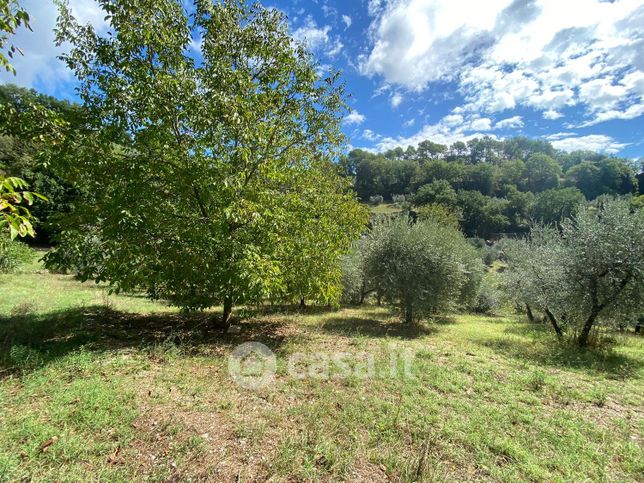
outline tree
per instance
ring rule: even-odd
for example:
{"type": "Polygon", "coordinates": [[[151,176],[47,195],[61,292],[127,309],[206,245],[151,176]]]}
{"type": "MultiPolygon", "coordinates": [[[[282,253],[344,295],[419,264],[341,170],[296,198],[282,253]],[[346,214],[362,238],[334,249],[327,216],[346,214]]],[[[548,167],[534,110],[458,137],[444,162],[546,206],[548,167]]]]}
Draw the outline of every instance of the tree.
{"type": "Polygon", "coordinates": [[[457,192],[458,206],[462,211],[463,215],[462,220],[462,229],[469,236],[478,236],[487,238],[496,233],[503,232],[508,226],[510,221],[506,215],[508,204],[507,200],[489,197],[484,195],[477,191],[461,190],[457,192]]]}
{"type": "Polygon", "coordinates": [[[561,229],[539,225],[533,228],[528,238],[508,247],[506,253],[509,263],[508,275],[512,292],[519,295],[522,301],[545,312],[560,337],[570,328],[577,336],[577,342],[581,347],[588,344],[591,331],[597,323],[624,322],[636,319],[644,308],[644,209],[633,210],[628,200],[610,199],[601,202],[599,207],[584,207],[572,218],[561,222],[561,229]]]}
{"type": "Polygon", "coordinates": [[[590,333],[596,323],[618,319],[622,322],[635,319],[644,308],[644,210],[640,209],[633,212],[628,201],[616,199],[604,201],[597,209],[590,207],[583,209],[572,219],[562,223],[562,236],[567,248],[566,262],[564,266],[567,280],[566,315],[579,328],[578,342],[582,347],[588,344],[590,333]]]}
{"type": "Polygon", "coordinates": [[[583,161],[570,168],[566,173],[567,183],[576,187],[583,192],[587,199],[591,200],[603,194],[619,195],[637,192],[638,182],[633,168],[625,162],[617,158],[607,158],[594,161],[583,161]]]}
{"type": "Polygon", "coordinates": [[[30,19],[28,13],[22,8],[17,0],[0,0],[0,66],[5,68],[5,70],[15,74],[15,69],[12,65],[11,62],[16,52],[22,53],[19,48],[12,44],[7,49],[7,43],[10,38],[22,25],[31,30],[29,23],[30,19]]]}
{"type": "Polygon", "coordinates": [[[544,154],[534,154],[526,161],[526,168],[527,186],[529,190],[536,193],[548,189],[559,187],[559,178],[561,175],[561,168],[554,159],[544,154]]]}
{"type": "Polygon", "coordinates": [[[577,211],[584,203],[585,199],[582,193],[577,188],[563,188],[559,189],[550,189],[542,192],[537,195],[530,211],[533,219],[546,224],[557,223],[574,215],[577,211]]]}
{"type": "Polygon", "coordinates": [[[448,181],[444,180],[435,180],[428,184],[421,186],[413,197],[412,200],[415,205],[441,204],[449,208],[454,208],[457,203],[457,194],[448,181]]]}
{"type": "MultiPolygon", "coordinates": [[[[110,35],[101,37],[90,27],[79,25],[64,4],[61,8],[56,40],[71,44],[71,51],[62,57],[77,76],[87,129],[70,132],[57,160],[58,172],[93,196],[93,202],[75,206],[59,245],[47,258],[48,266],[74,266],[82,278],[109,282],[114,290],[147,289],[149,294],[187,309],[201,309],[223,303],[223,323],[227,325],[234,304],[253,302],[303,289],[302,280],[293,281],[287,271],[300,267],[296,253],[314,251],[306,242],[330,245],[324,259],[329,263],[349,248],[348,239],[362,228],[356,201],[338,187],[331,161],[340,158],[340,122],[344,112],[342,87],[337,85],[337,74],[321,80],[309,52],[291,38],[282,12],[233,0],[224,2],[198,1],[190,8],[179,0],[99,0],[110,24],[110,35]],[[188,47],[194,34],[201,39],[201,57],[197,63],[188,47]],[[341,223],[328,209],[336,203],[348,212],[348,221],[341,223]],[[307,231],[317,235],[305,240],[296,238],[307,231]]],[[[312,285],[325,286],[334,298],[339,291],[328,289],[329,277],[312,285]]]]}
{"type": "Polygon", "coordinates": [[[405,216],[395,220],[377,224],[369,235],[368,242],[370,246],[365,263],[368,276],[374,281],[378,289],[390,303],[398,305],[403,313],[405,322],[410,323],[422,316],[453,307],[462,299],[464,291],[470,291],[484,268],[474,248],[470,246],[459,231],[449,226],[441,225],[431,220],[422,221],[412,224],[405,216]]]}
{"type": "Polygon", "coordinates": [[[0,104],[2,108],[0,134],[0,172],[4,172],[6,176],[21,178],[29,185],[30,189],[39,193],[49,201],[45,203],[34,203],[30,210],[33,217],[32,221],[38,241],[50,243],[56,237],[49,224],[55,217],[59,217],[70,211],[72,203],[80,199],[80,193],[75,188],[55,174],[49,165],[48,158],[52,149],[52,131],[55,135],[56,125],[51,119],[64,120],[72,125],[80,112],[79,106],[44,95],[37,92],[12,85],[2,85],[0,89],[0,104]],[[29,126],[30,119],[34,119],[34,108],[36,114],[40,111],[46,112],[50,119],[44,118],[37,114],[38,124],[29,126]]]}

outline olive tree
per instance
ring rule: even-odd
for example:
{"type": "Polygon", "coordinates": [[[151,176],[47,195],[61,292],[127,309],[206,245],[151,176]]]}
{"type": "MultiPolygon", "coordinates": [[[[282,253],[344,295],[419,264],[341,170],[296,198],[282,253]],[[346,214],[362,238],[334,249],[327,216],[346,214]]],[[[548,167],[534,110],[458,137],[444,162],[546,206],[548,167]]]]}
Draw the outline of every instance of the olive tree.
{"type": "Polygon", "coordinates": [[[582,209],[572,218],[562,221],[560,231],[552,227],[534,226],[528,238],[507,248],[506,253],[509,263],[508,279],[510,288],[525,303],[545,312],[559,336],[569,331],[576,335],[578,344],[584,346],[588,344],[591,331],[598,323],[607,324],[615,320],[622,325],[631,320],[635,320],[644,308],[644,209],[633,209],[627,199],[604,200],[597,206],[589,206],[582,209]]]}
{"type": "Polygon", "coordinates": [[[406,322],[410,323],[421,316],[452,308],[464,299],[474,295],[483,269],[483,265],[475,250],[466,240],[460,231],[448,225],[440,224],[430,219],[413,223],[403,216],[391,221],[386,221],[376,224],[368,237],[368,248],[365,262],[367,276],[376,283],[377,289],[387,301],[400,307],[406,322]]]}
{"type": "MultiPolygon", "coordinates": [[[[290,37],[285,17],[279,10],[233,1],[196,0],[192,5],[180,0],[98,0],[109,24],[108,35],[101,36],[90,26],[80,26],[63,3],[57,28],[57,41],[72,48],[63,58],[79,80],[78,94],[83,104],[86,125],[70,134],[56,161],[59,174],[92,195],[86,203],[77,205],[67,219],[58,248],[47,257],[50,265],[75,266],[81,278],[109,282],[115,290],[147,289],[150,294],[187,309],[202,309],[223,303],[223,322],[227,325],[233,305],[283,296],[289,290],[301,291],[305,284],[289,275],[315,250],[307,245],[328,245],[324,263],[334,263],[363,228],[361,216],[351,214],[360,208],[351,193],[332,182],[320,182],[321,171],[326,176],[338,176],[330,163],[339,158],[342,138],[339,128],[345,109],[336,73],[323,80],[308,50],[290,37]],[[335,206],[348,213],[347,222],[340,222],[335,206]],[[302,240],[301,233],[315,234],[302,240]]],[[[324,282],[315,282],[335,298],[338,290],[328,290],[328,284],[338,283],[337,271],[330,270],[324,282]]],[[[317,268],[308,266],[303,270],[310,276],[317,268]]]]}

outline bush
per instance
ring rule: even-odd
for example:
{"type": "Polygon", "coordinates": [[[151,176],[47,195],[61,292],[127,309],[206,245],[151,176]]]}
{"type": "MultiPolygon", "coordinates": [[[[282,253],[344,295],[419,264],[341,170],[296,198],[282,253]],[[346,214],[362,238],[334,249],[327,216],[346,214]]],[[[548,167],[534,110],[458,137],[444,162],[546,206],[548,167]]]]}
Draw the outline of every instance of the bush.
{"type": "Polygon", "coordinates": [[[13,242],[7,235],[0,235],[0,273],[5,273],[12,272],[17,269],[20,265],[30,262],[34,256],[34,251],[24,243],[14,240],[13,242]]]}
{"type": "Polygon", "coordinates": [[[384,200],[383,196],[379,195],[369,196],[369,203],[376,206],[382,203],[384,200]]]}
{"type": "Polygon", "coordinates": [[[393,202],[396,203],[402,203],[406,201],[406,196],[403,194],[392,194],[391,197],[393,202]]]}
{"type": "Polygon", "coordinates": [[[488,314],[494,313],[502,306],[502,293],[492,279],[493,275],[489,274],[484,277],[479,287],[475,302],[471,307],[474,312],[488,314]]]}

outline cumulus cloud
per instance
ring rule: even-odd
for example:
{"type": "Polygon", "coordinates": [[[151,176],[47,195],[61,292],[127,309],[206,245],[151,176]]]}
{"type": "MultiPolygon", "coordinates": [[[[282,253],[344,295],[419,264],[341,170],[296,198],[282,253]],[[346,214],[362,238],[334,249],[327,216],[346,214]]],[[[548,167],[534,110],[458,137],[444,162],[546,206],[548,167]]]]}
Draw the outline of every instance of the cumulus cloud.
{"type": "Polygon", "coordinates": [[[477,116],[461,113],[461,108],[456,108],[449,114],[445,116],[435,123],[422,126],[416,133],[410,136],[384,137],[370,131],[368,136],[363,132],[363,138],[375,143],[375,150],[380,152],[400,146],[417,145],[422,141],[429,139],[442,144],[450,144],[456,141],[466,141],[478,137],[489,136],[496,139],[496,136],[488,134],[493,124],[493,120],[489,118],[482,118],[477,116]]]}
{"type": "Polygon", "coordinates": [[[381,136],[369,129],[365,129],[362,134],[362,138],[366,140],[374,142],[379,140],[380,138],[381,140],[381,136]]]}
{"type": "Polygon", "coordinates": [[[362,123],[366,120],[366,117],[358,112],[357,110],[351,110],[351,112],[343,119],[343,123],[347,124],[348,125],[358,125],[362,123]]]}
{"type": "MultiPolygon", "coordinates": [[[[0,72],[0,82],[7,83],[15,83],[21,86],[31,88],[38,87],[52,93],[63,87],[73,79],[73,75],[57,57],[66,49],[56,46],[53,31],[55,27],[58,11],[53,2],[38,0],[26,0],[21,3],[30,15],[30,24],[32,31],[21,28],[12,39],[12,43],[23,50],[24,56],[16,55],[12,62],[17,72],[16,76],[6,72],[0,72]]],[[[91,24],[100,32],[106,31],[108,27],[104,19],[105,15],[103,11],[94,0],[72,0],[68,3],[73,13],[81,24],[91,24]]]]}
{"type": "Polygon", "coordinates": [[[331,30],[331,26],[318,26],[314,19],[309,15],[305,20],[303,25],[292,32],[293,38],[307,45],[310,50],[325,54],[330,57],[334,57],[342,51],[343,45],[341,41],[337,38],[333,38],[330,34],[331,30]]]}
{"type": "Polygon", "coordinates": [[[520,128],[524,126],[524,124],[521,116],[517,115],[509,118],[507,118],[497,122],[494,126],[494,129],[507,129],[520,128]]]}
{"type": "Polygon", "coordinates": [[[347,28],[349,28],[352,24],[352,19],[350,16],[346,15],[342,15],[342,20],[346,27],[347,28]]]}
{"type": "Polygon", "coordinates": [[[555,120],[560,118],[564,115],[553,109],[548,109],[542,113],[543,118],[549,120],[555,120]]]}
{"type": "Polygon", "coordinates": [[[384,81],[415,91],[423,91],[433,82],[454,81],[465,99],[464,108],[469,111],[492,114],[523,105],[541,111],[544,118],[552,120],[562,116],[561,109],[571,106],[583,106],[588,123],[597,123],[612,119],[631,119],[642,114],[642,97],[644,93],[644,34],[644,6],[639,0],[618,0],[614,2],[599,0],[489,0],[481,3],[468,0],[391,0],[369,3],[369,11],[373,18],[370,30],[372,41],[370,49],[360,60],[361,71],[366,75],[383,77],[384,81]]]}
{"type": "Polygon", "coordinates": [[[584,150],[604,152],[610,154],[617,153],[628,145],[628,143],[620,143],[610,136],[598,134],[589,135],[577,137],[578,136],[565,136],[569,133],[557,133],[559,134],[549,136],[548,138],[556,149],[558,149],[569,152],[577,150],[584,150]]]}
{"type": "Polygon", "coordinates": [[[413,118],[408,120],[403,123],[403,127],[407,128],[412,127],[415,123],[415,119],[413,118]]]}

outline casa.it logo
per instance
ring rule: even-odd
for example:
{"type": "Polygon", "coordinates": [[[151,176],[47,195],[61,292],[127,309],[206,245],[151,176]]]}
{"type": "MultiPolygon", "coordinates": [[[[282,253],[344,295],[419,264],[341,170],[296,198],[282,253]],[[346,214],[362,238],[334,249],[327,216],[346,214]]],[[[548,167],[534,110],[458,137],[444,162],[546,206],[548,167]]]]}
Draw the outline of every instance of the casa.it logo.
{"type": "Polygon", "coordinates": [[[277,363],[275,354],[264,344],[257,342],[247,342],[236,347],[229,358],[228,365],[229,373],[234,381],[240,386],[247,389],[259,389],[264,387],[273,382],[277,363]]]}

